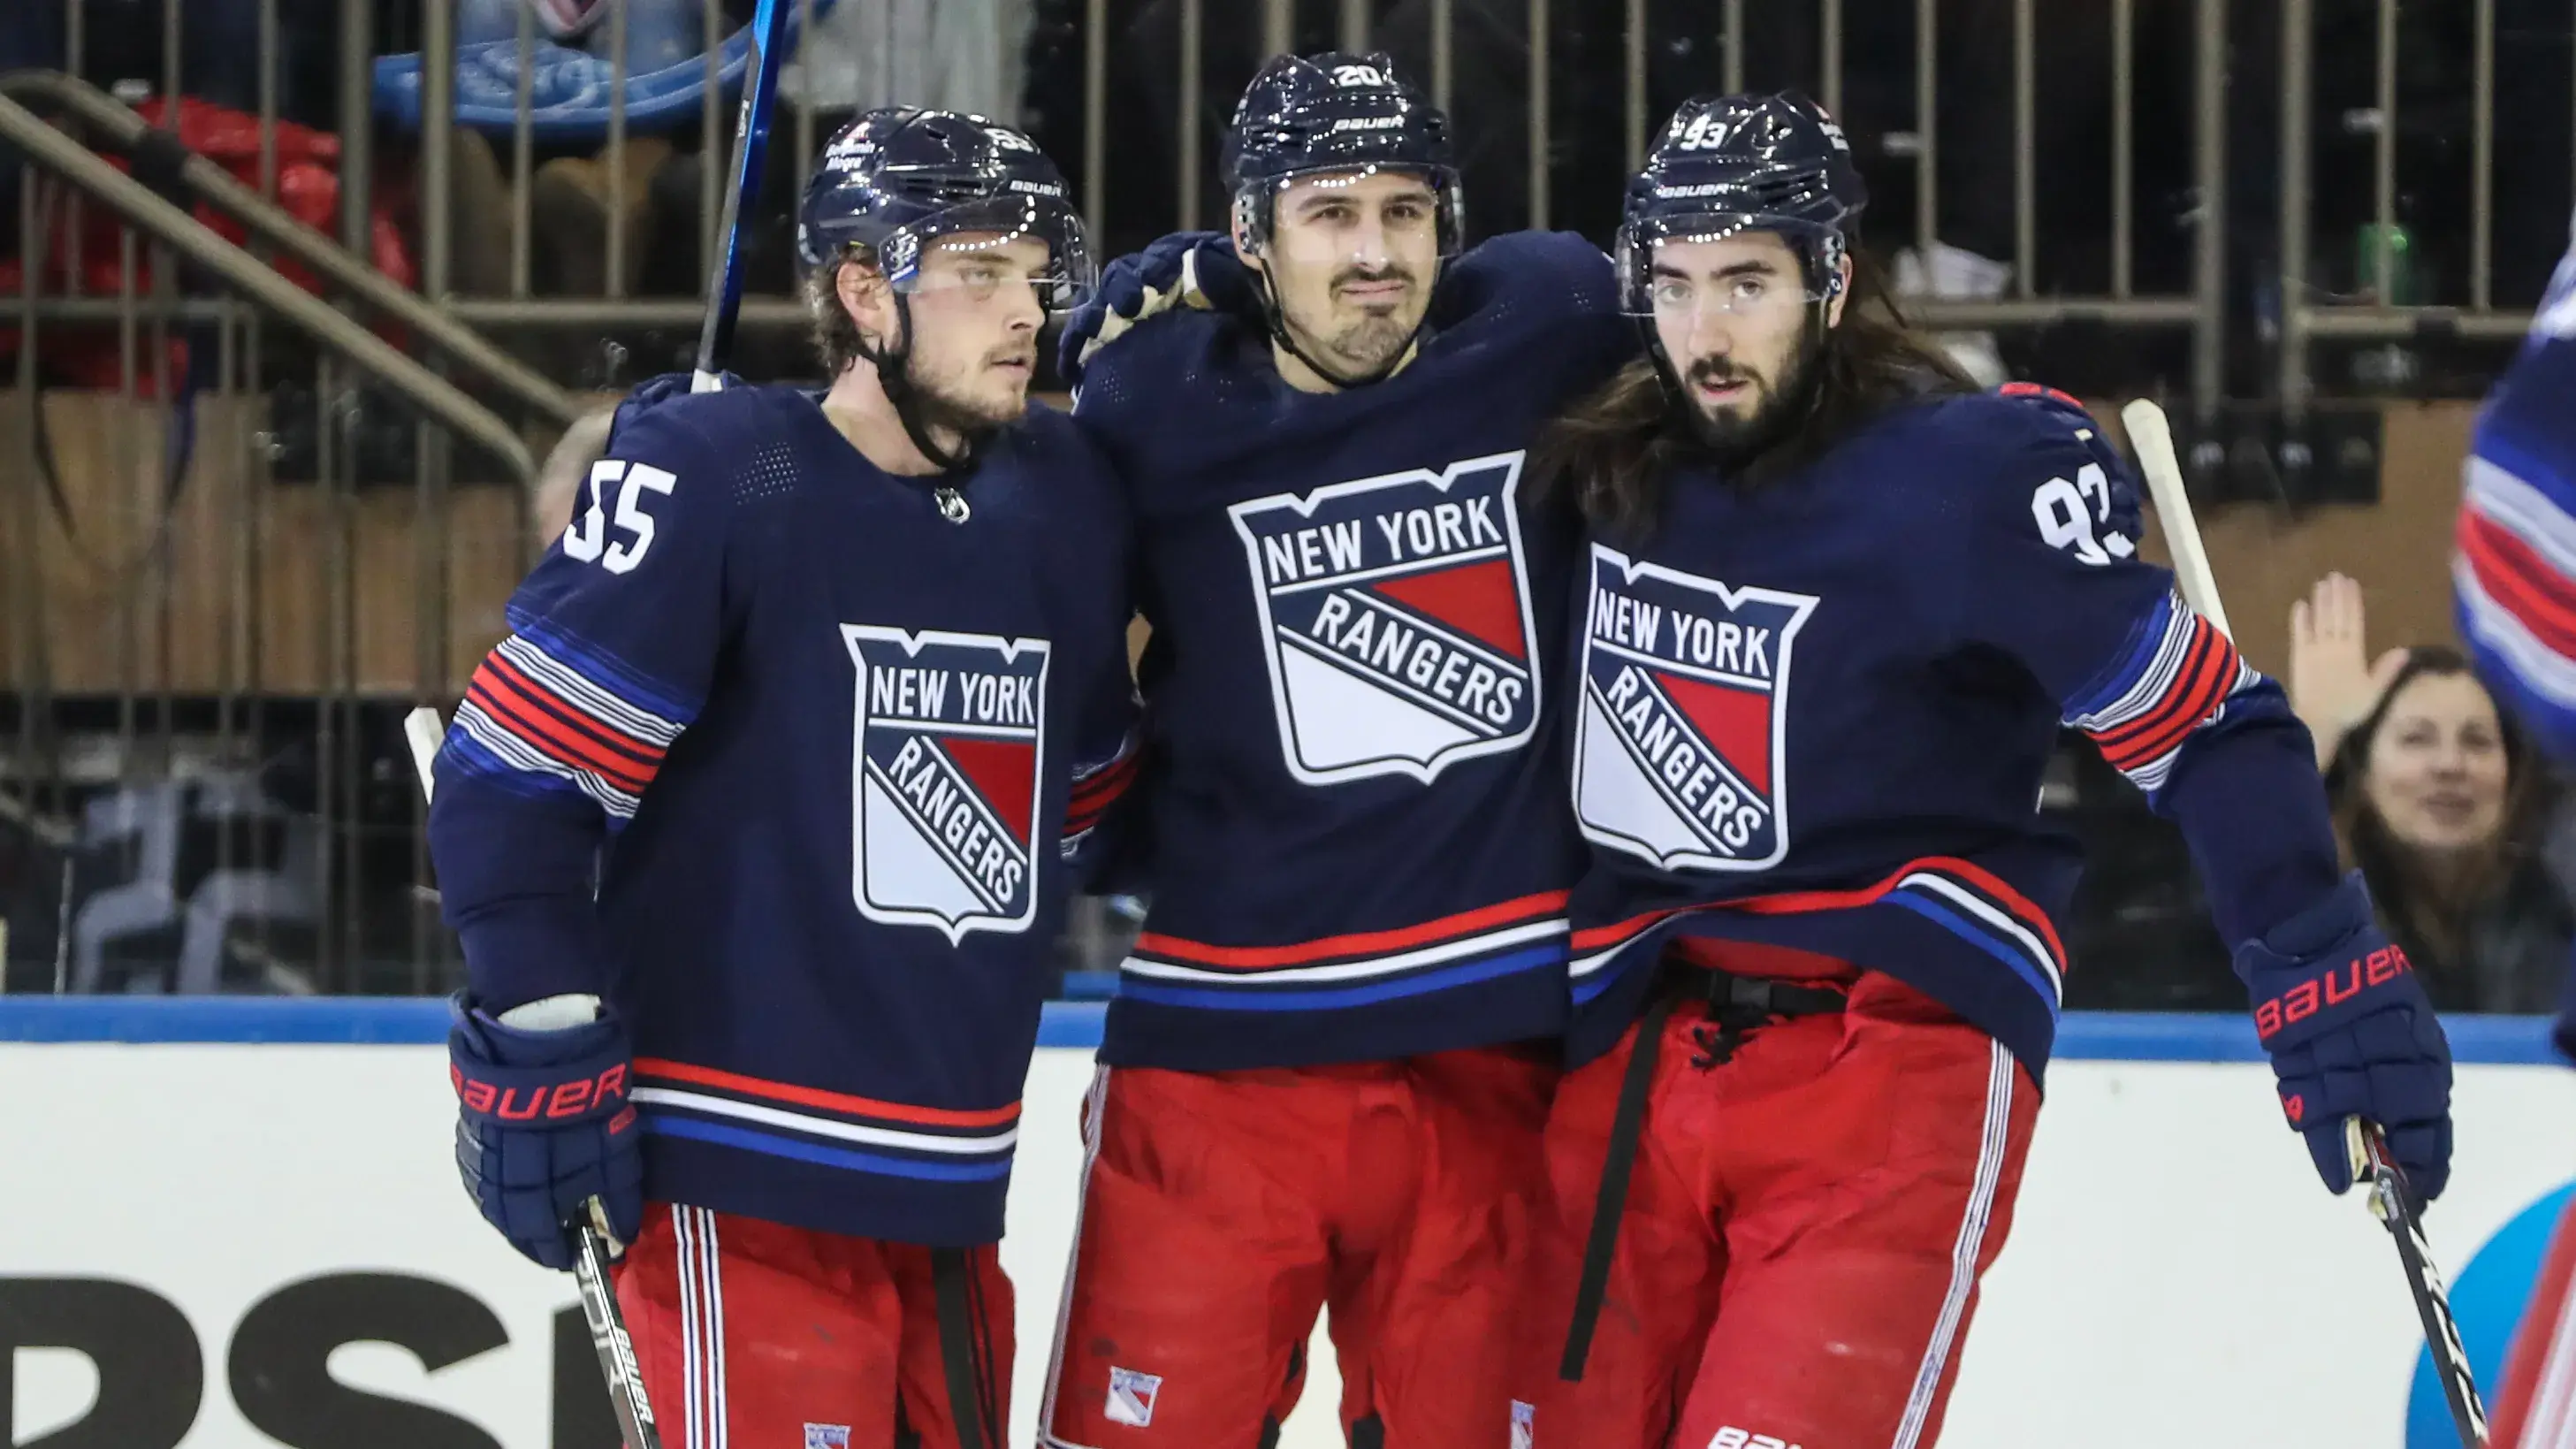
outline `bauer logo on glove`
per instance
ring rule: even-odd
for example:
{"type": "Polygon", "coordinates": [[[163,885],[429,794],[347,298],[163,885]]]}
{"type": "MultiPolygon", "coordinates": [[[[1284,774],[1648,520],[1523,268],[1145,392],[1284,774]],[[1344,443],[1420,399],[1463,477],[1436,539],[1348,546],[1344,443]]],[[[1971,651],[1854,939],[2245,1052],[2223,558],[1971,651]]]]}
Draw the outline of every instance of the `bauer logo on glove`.
{"type": "Polygon", "coordinates": [[[2254,1017],[2259,1039],[2268,1043],[2284,1026],[2295,1025],[2326,1007],[2335,1006],[2359,994],[2364,988],[2380,986],[2413,968],[2400,947],[2391,944],[2324,974],[2298,983],[2256,1005],[2254,1017]]]}

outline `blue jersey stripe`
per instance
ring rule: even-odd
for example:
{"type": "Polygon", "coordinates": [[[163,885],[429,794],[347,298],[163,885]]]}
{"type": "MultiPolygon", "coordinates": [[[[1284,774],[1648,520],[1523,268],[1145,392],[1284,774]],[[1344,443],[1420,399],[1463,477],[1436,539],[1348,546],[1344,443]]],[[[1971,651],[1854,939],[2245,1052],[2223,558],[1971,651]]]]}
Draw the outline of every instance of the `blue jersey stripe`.
{"type": "Polygon", "coordinates": [[[1901,890],[1884,897],[1882,902],[1920,915],[2006,964],[2044,1001],[2052,1020],[2059,1015],[2060,1007],[2054,990],[2023,950],[1996,939],[1981,926],[1941,904],[1914,893],[1901,890]]]}
{"type": "Polygon", "coordinates": [[[1359,1006],[1426,994],[1536,969],[1560,967],[1565,959],[1562,944],[1547,944],[1458,964],[1426,969],[1398,977],[1339,987],[1257,989],[1257,982],[1238,988],[1178,984],[1130,973],[1121,978],[1119,996],[1150,1004],[1232,1011],[1299,1011],[1359,1006]]]}
{"type": "Polygon", "coordinates": [[[648,1133],[695,1140],[842,1169],[934,1181],[967,1182],[993,1181],[1007,1176],[1012,1165],[1009,1156],[971,1163],[941,1163],[862,1152],[700,1119],[654,1113],[641,1116],[641,1124],[648,1133]]]}
{"type": "Polygon", "coordinates": [[[505,613],[512,630],[560,664],[634,706],[685,728],[694,720],[698,706],[681,700],[663,685],[631,667],[613,655],[564,630],[561,625],[513,602],[505,613]]]}

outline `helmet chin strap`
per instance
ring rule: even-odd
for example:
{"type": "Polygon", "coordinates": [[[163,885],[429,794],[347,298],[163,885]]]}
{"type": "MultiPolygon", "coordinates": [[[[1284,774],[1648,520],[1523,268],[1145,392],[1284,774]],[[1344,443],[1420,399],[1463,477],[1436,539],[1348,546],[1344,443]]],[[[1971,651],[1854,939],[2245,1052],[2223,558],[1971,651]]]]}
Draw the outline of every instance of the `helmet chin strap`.
{"type": "Polygon", "coordinates": [[[1271,338],[1275,343],[1337,389],[1347,390],[1368,385],[1383,380],[1404,364],[1417,346],[1429,314],[1428,305],[1400,348],[1391,353],[1388,360],[1364,375],[1346,376],[1325,365],[1297,344],[1288,327],[1283,307],[1278,300],[1266,266],[1253,270],[1255,291],[1260,301],[1271,338]]]}
{"type": "Polygon", "coordinates": [[[907,437],[942,476],[934,491],[941,513],[952,522],[964,523],[971,514],[958,486],[958,475],[970,472],[977,462],[983,437],[974,433],[961,433],[961,444],[954,452],[936,443],[921,412],[921,393],[909,374],[913,322],[906,297],[899,292],[893,294],[901,340],[892,347],[872,347],[862,333],[856,346],[860,356],[871,363],[907,437]]]}

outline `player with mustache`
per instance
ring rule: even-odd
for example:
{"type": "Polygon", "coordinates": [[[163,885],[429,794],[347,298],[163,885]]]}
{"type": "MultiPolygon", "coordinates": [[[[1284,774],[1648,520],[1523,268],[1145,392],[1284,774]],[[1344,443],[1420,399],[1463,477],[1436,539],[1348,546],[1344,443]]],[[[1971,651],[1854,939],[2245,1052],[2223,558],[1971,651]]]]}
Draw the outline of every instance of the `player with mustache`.
{"type": "Polygon", "coordinates": [[[1087,1125],[1090,1165],[1041,1442],[1061,1448],[1255,1449],[1272,1441],[1302,1386],[1304,1345],[1328,1306],[1350,1443],[1424,1449],[1508,1442],[1508,1374],[1542,1169],[1539,1142],[1566,1005],[1564,899],[1577,860],[1554,739],[1561,598],[1571,583],[1572,514],[1533,507],[1521,465],[1538,423],[1634,353],[1600,250],[1575,235],[1520,233],[1463,252],[1447,120],[1378,55],[1327,54],[1273,61],[1245,91],[1225,151],[1234,197],[1231,239],[1185,234],[1110,272],[1103,309],[1074,319],[1062,348],[1083,424],[1119,465],[1138,532],[1147,739],[1129,879],[1152,903],[1109,1013],[1087,1125]],[[1165,307],[1192,292],[1212,307],[1165,307]]]}

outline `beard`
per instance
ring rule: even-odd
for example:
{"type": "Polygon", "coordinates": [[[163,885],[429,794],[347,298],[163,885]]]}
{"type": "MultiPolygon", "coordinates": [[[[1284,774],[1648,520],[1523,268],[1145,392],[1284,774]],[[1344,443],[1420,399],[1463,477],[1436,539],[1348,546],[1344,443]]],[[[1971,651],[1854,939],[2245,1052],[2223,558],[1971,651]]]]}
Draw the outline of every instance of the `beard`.
{"type": "MultiPolygon", "coordinates": [[[[950,434],[970,444],[986,439],[996,431],[1020,419],[1027,407],[1025,387],[1007,394],[997,387],[971,388],[966,377],[926,375],[916,360],[907,360],[906,370],[914,415],[925,429],[950,434]]],[[[1011,359],[1034,360],[1031,352],[1002,349],[980,360],[971,378],[991,364],[1011,359]]]]}
{"type": "Polygon", "coordinates": [[[1723,357],[1703,357],[1692,363],[1685,375],[1685,399],[1694,436],[1722,467],[1734,469],[1752,461],[1781,441],[1804,415],[1813,396],[1822,351],[1821,340],[1813,328],[1804,328],[1775,380],[1723,357]],[[1744,383],[1759,399],[1749,410],[1730,409],[1713,413],[1687,387],[1744,383]]]}
{"type": "Polygon", "coordinates": [[[1333,277],[1326,295],[1333,296],[1346,284],[1402,281],[1409,291],[1385,310],[1366,310],[1323,340],[1323,350],[1347,377],[1376,374],[1395,361],[1414,340],[1419,329],[1419,319],[1408,322],[1402,314],[1420,283],[1407,267],[1391,266],[1376,271],[1348,267],[1333,277]]]}

